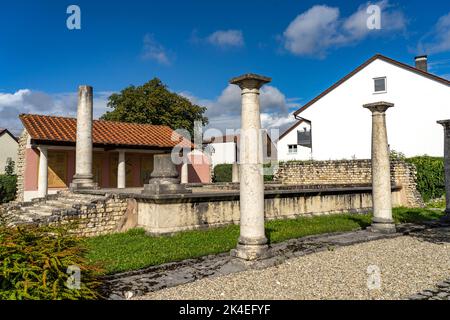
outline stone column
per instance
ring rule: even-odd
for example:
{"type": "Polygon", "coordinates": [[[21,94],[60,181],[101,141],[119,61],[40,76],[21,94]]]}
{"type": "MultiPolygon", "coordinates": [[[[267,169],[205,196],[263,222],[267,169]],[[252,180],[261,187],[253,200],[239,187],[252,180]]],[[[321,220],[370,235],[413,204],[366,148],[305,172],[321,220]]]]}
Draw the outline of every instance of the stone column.
{"type": "Polygon", "coordinates": [[[446,204],[445,215],[442,220],[450,221],[450,120],[442,120],[436,122],[444,127],[444,160],[445,182],[445,192],[446,204]]]}
{"type": "Polygon", "coordinates": [[[366,104],[362,107],[369,109],[372,113],[372,188],[373,210],[373,218],[370,230],[375,232],[392,233],[396,231],[395,225],[392,216],[392,204],[389,148],[388,143],[385,113],[387,109],[394,106],[394,104],[385,102],[375,102],[377,103],[366,104]]]}
{"type": "Polygon", "coordinates": [[[125,152],[123,151],[119,151],[118,163],[117,180],[117,188],[125,188],[126,186],[126,165],[125,152]]]}
{"type": "Polygon", "coordinates": [[[71,187],[72,189],[85,188],[83,189],[96,188],[96,184],[94,184],[92,170],[93,148],[92,135],[93,113],[93,87],[84,85],[79,87],[78,94],[77,126],[76,155],[76,168],[71,187]]]}
{"type": "Polygon", "coordinates": [[[47,147],[39,147],[38,150],[40,151],[39,164],[38,186],[38,197],[42,198],[46,196],[48,192],[48,152],[47,147]]]}
{"type": "Polygon", "coordinates": [[[242,91],[242,109],[240,143],[240,235],[239,242],[236,249],[231,252],[232,255],[247,260],[252,260],[261,259],[267,257],[267,253],[268,248],[264,225],[265,220],[264,213],[264,189],[262,155],[262,148],[260,136],[261,126],[260,113],[259,90],[264,84],[270,82],[270,78],[252,74],[247,74],[230,80],[231,84],[238,85],[242,91]]]}

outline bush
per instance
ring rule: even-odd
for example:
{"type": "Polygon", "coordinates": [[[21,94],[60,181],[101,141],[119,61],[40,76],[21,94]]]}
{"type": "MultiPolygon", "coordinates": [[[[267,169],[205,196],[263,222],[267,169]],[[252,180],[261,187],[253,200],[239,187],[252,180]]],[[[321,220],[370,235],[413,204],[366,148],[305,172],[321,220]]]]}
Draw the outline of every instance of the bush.
{"type": "Polygon", "coordinates": [[[416,156],[418,157],[407,158],[406,161],[415,165],[417,172],[417,186],[418,190],[421,194],[424,201],[427,202],[432,199],[440,198],[445,194],[444,169],[444,162],[443,158],[439,157],[423,156],[416,156]]]}
{"type": "Polygon", "coordinates": [[[0,204],[8,202],[14,200],[16,195],[17,183],[17,177],[14,175],[0,175],[0,204]]]}
{"type": "Polygon", "coordinates": [[[213,182],[231,182],[232,180],[232,164],[219,164],[214,167],[214,173],[213,182]]]}
{"type": "Polygon", "coordinates": [[[101,270],[96,267],[87,265],[82,256],[85,252],[84,245],[81,239],[71,235],[63,228],[57,228],[28,226],[16,228],[8,228],[0,225],[0,300],[18,300],[31,299],[35,300],[84,299],[94,299],[100,297],[96,290],[99,284],[95,279],[95,274],[101,270]],[[70,275],[66,272],[69,266],[77,266],[81,269],[80,289],[71,289],[65,284],[70,275]]]}
{"type": "MultiPolygon", "coordinates": [[[[214,167],[214,173],[213,182],[232,182],[232,164],[219,164],[214,167]]],[[[264,181],[273,181],[273,171],[272,174],[268,175],[264,175],[264,181]]],[[[270,168],[272,164],[268,163],[264,164],[264,168],[270,168]]]]}

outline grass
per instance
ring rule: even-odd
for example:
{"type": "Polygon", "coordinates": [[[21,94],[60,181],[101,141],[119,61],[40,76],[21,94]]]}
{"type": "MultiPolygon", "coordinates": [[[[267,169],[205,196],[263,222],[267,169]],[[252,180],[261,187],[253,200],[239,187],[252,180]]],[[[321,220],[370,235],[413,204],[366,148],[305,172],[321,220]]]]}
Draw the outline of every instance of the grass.
{"type": "Polygon", "coordinates": [[[444,209],[446,208],[446,204],[445,197],[440,198],[431,200],[426,204],[427,208],[435,208],[444,209]]]}
{"type": "MultiPolygon", "coordinates": [[[[92,263],[102,263],[107,274],[139,269],[155,265],[229,251],[236,246],[239,235],[239,226],[233,225],[224,227],[204,230],[180,232],[172,236],[148,236],[143,229],[134,229],[127,232],[94,237],[87,240],[89,251],[86,258],[92,263]]],[[[370,225],[371,215],[339,214],[341,215],[333,215],[270,221],[266,222],[266,235],[271,243],[281,242],[290,239],[313,235],[335,232],[342,232],[356,230],[370,225]]],[[[395,208],[393,214],[396,223],[413,222],[419,223],[425,221],[439,218],[443,213],[425,209],[395,208]]]]}

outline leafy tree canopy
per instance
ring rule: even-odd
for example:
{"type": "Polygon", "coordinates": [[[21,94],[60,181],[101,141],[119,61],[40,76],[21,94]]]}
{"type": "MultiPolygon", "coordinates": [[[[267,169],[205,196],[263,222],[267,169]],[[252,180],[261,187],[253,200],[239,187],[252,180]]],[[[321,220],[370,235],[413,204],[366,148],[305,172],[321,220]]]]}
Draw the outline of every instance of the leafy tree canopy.
{"type": "Polygon", "coordinates": [[[124,89],[119,94],[112,94],[109,98],[107,106],[114,110],[108,111],[100,118],[104,120],[135,123],[161,125],[166,125],[174,129],[184,129],[188,130],[193,138],[194,121],[201,121],[203,125],[207,125],[208,119],[203,115],[207,108],[191,103],[188,99],[168,90],[166,85],[162,83],[160,79],[155,78],[141,86],[130,86],[124,89]]]}

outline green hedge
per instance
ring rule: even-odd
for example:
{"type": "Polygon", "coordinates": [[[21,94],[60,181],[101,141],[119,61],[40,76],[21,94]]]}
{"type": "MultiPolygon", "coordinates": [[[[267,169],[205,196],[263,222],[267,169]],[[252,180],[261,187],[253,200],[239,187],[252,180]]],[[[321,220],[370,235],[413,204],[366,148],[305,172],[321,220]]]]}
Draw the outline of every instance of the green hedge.
{"type": "Polygon", "coordinates": [[[442,157],[420,156],[404,159],[408,162],[414,164],[417,170],[417,186],[418,190],[421,194],[424,201],[427,202],[430,200],[435,199],[442,197],[445,193],[444,170],[444,161],[442,157]]]}
{"type": "Polygon", "coordinates": [[[232,180],[232,164],[219,164],[214,167],[214,173],[213,182],[231,182],[232,180]]]}
{"type": "MultiPolygon", "coordinates": [[[[214,167],[214,173],[213,182],[231,182],[232,180],[232,164],[219,164],[214,167]]],[[[273,181],[273,171],[272,174],[264,176],[264,181],[273,181]]],[[[272,164],[268,163],[263,165],[266,168],[270,168],[271,165],[272,164]]]]}
{"type": "Polygon", "coordinates": [[[15,198],[17,186],[16,187],[17,181],[17,177],[14,175],[0,175],[0,204],[8,202],[14,200],[15,198]]]}

